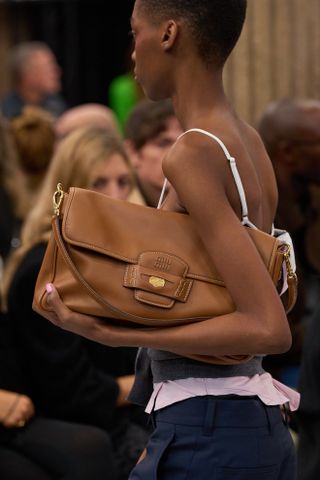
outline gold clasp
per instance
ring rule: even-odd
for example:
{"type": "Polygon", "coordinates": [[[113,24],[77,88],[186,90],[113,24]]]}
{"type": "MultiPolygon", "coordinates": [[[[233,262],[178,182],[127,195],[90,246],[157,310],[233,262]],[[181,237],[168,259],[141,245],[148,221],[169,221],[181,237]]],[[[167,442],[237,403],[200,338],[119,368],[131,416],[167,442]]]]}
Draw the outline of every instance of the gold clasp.
{"type": "Polygon", "coordinates": [[[60,214],[60,209],[64,195],[63,189],[61,183],[58,183],[57,188],[57,189],[53,195],[53,207],[54,215],[59,216],[60,214]]]}
{"type": "Polygon", "coordinates": [[[285,249],[283,255],[284,255],[284,259],[285,261],[288,274],[288,278],[296,278],[296,273],[293,271],[292,266],[290,260],[290,250],[291,248],[289,244],[284,244],[285,249]]]}
{"type": "Polygon", "coordinates": [[[159,277],[151,276],[149,279],[149,283],[155,288],[162,288],[164,287],[166,282],[165,281],[164,279],[159,277]]]}

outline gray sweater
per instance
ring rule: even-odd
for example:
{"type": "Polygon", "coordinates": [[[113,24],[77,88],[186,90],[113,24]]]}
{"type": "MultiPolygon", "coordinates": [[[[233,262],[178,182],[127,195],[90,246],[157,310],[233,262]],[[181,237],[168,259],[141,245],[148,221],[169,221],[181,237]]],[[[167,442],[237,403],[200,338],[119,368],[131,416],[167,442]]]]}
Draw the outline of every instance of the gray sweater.
{"type": "Polygon", "coordinates": [[[208,364],[185,358],[172,353],[159,350],[141,348],[138,353],[136,363],[136,376],[134,385],[128,399],[137,404],[145,407],[153,391],[153,383],[162,382],[168,380],[176,380],[188,378],[218,378],[238,376],[252,377],[256,374],[260,374],[264,373],[262,366],[262,357],[258,356],[254,357],[247,362],[242,364],[232,365],[216,365],[208,364]]]}

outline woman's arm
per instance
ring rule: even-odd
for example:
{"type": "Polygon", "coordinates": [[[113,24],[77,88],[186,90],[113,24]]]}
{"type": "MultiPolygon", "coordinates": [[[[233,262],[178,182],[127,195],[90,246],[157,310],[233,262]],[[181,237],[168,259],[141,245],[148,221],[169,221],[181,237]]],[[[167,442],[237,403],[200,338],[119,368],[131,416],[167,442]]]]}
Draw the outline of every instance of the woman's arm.
{"type": "Polygon", "coordinates": [[[111,345],[147,346],[183,354],[188,353],[210,355],[256,354],[279,353],[287,350],[291,343],[291,335],[283,307],[269,274],[247,232],[243,227],[230,204],[227,193],[228,182],[234,180],[226,175],[226,159],[219,147],[214,145],[209,147],[206,139],[195,142],[192,136],[185,136],[177,145],[165,163],[165,173],[177,193],[180,202],[193,219],[205,246],[232,297],[236,307],[233,313],[202,321],[203,328],[199,328],[199,324],[192,324],[175,327],[147,329],[132,329],[111,327],[96,319],[72,313],[60,302],[56,290],[50,295],[53,308],[58,316],[51,318],[56,324],[97,341],[111,345]]]}

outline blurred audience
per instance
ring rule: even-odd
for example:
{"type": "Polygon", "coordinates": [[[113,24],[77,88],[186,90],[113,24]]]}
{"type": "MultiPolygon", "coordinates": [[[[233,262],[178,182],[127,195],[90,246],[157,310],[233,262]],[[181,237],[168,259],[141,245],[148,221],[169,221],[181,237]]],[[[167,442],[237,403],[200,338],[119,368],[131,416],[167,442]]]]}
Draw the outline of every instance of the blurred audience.
{"type": "Polygon", "coordinates": [[[117,121],[115,115],[111,109],[101,104],[90,103],[88,104],[84,104],[67,110],[60,118],[56,120],[55,127],[56,136],[59,141],[75,129],[82,127],[97,127],[111,132],[116,135],[120,136],[117,121]]]}
{"type": "Polygon", "coordinates": [[[57,328],[32,310],[33,291],[51,230],[52,195],[60,181],[65,191],[72,186],[92,189],[112,197],[125,200],[131,192],[133,185],[133,177],[128,159],[119,139],[106,130],[95,128],[77,129],[65,138],[57,148],[37,202],[26,221],[21,235],[22,245],[12,258],[5,271],[5,290],[7,294],[8,317],[16,338],[23,363],[29,374],[34,403],[37,409],[48,417],[72,422],[83,423],[100,427],[111,435],[114,451],[114,456],[119,480],[127,479],[129,473],[145,445],[148,435],[143,412],[125,401],[133,382],[136,348],[109,348],[57,328]]]}
{"type": "Polygon", "coordinates": [[[21,114],[10,122],[10,126],[14,143],[17,151],[19,163],[23,173],[25,175],[29,206],[33,206],[45,175],[53,154],[55,142],[55,135],[53,123],[53,117],[44,110],[37,107],[28,106],[24,108],[21,114]]]}
{"type": "Polygon", "coordinates": [[[33,105],[38,106],[46,110],[56,117],[62,114],[66,110],[66,105],[60,94],[61,86],[61,70],[53,53],[46,43],[38,42],[26,42],[18,45],[12,50],[10,61],[10,65],[12,84],[12,91],[7,94],[0,102],[0,110],[3,116],[10,119],[21,115],[24,105],[33,105]]]}
{"type": "Polygon", "coordinates": [[[130,200],[137,203],[144,203],[149,206],[156,207],[160,196],[164,180],[162,168],[162,160],[167,152],[182,132],[181,126],[175,116],[171,102],[167,101],[154,102],[146,100],[136,106],[131,113],[126,124],[125,133],[125,145],[130,158],[136,172],[137,181],[142,197],[134,193],[130,200]]]}
{"type": "Polygon", "coordinates": [[[59,479],[70,480],[85,480],[89,478],[93,480],[112,480],[116,479],[111,441],[109,435],[101,429],[95,427],[51,419],[44,417],[42,412],[36,408],[32,398],[32,389],[28,381],[28,372],[23,370],[10,327],[3,314],[0,318],[0,478],[4,480],[55,480],[59,479]]]}
{"type": "Polygon", "coordinates": [[[27,196],[25,184],[25,178],[20,169],[17,155],[9,127],[6,121],[0,118],[0,257],[4,261],[7,257],[11,249],[16,246],[18,239],[22,220],[26,214],[27,208],[27,196]]]}
{"type": "Polygon", "coordinates": [[[279,189],[279,202],[275,225],[280,228],[288,229],[293,238],[297,262],[299,282],[299,292],[297,304],[289,317],[293,335],[293,345],[288,354],[268,357],[266,361],[276,377],[280,378],[286,383],[297,386],[298,372],[301,356],[304,329],[308,327],[308,320],[313,313],[319,301],[320,285],[319,277],[320,251],[319,247],[320,241],[320,208],[319,204],[320,180],[320,102],[316,100],[292,100],[288,99],[272,103],[267,109],[260,120],[258,128],[273,164],[279,189]]]}
{"type": "Polygon", "coordinates": [[[320,368],[320,346],[319,342],[320,334],[320,308],[318,301],[318,306],[309,322],[304,341],[299,384],[299,390],[301,394],[300,406],[297,414],[299,438],[298,447],[298,480],[318,480],[320,477],[320,378],[319,374],[320,368]]]}

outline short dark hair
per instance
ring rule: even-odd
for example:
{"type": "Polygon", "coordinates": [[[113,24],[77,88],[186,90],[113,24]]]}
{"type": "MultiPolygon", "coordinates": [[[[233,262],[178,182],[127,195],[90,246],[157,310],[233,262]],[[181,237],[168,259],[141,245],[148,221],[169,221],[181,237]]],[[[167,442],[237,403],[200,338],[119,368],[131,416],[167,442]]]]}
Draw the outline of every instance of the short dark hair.
{"type": "Polygon", "coordinates": [[[140,1],[141,8],[155,20],[170,18],[168,17],[185,19],[198,46],[199,52],[203,59],[210,63],[214,62],[219,65],[223,65],[233,49],[241,33],[246,14],[247,0],[144,0],[140,1]]]}
{"type": "MultiPolygon", "coordinates": [[[[272,161],[278,147],[280,141],[293,142],[300,138],[305,132],[311,131],[312,125],[312,121],[310,115],[315,112],[319,112],[320,108],[320,101],[316,99],[285,98],[280,100],[272,102],[266,108],[258,122],[257,129],[265,145],[267,151],[272,161]]],[[[306,138],[303,135],[301,139],[306,138]]]]}
{"type": "Polygon", "coordinates": [[[131,141],[137,150],[141,148],[149,141],[153,139],[166,129],[168,119],[175,116],[172,104],[170,100],[166,100],[155,102],[148,100],[144,100],[137,105],[132,111],[129,116],[125,128],[125,137],[131,141]]]}

